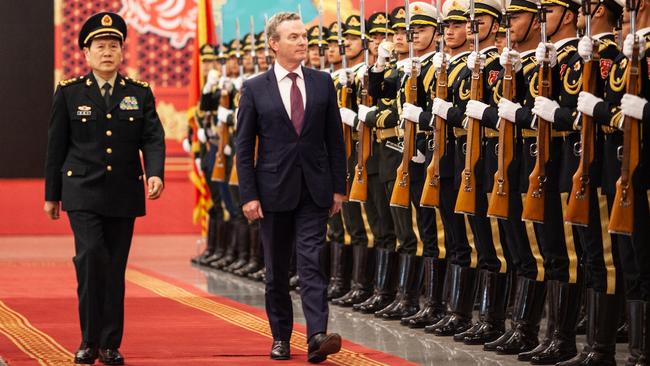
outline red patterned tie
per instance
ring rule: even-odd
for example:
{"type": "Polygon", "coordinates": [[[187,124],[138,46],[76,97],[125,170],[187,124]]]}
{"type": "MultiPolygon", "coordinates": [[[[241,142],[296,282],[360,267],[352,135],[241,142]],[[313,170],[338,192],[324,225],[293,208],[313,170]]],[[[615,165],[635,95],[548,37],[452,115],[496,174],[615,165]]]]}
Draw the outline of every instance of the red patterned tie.
{"type": "Polygon", "coordinates": [[[287,75],[292,81],[292,84],[290,93],[291,115],[291,120],[294,127],[298,135],[300,135],[303,122],[304,114],[304,108],[302,96],[301,92],[297,85],[296,80],[299,74],[292,72],[287,75]]]}

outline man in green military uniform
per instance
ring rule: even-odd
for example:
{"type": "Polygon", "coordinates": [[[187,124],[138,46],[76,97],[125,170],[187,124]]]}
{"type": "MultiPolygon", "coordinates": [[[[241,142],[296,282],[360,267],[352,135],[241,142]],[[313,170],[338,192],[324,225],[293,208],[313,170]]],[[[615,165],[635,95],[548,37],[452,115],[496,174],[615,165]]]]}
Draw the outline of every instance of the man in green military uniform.
{"type": "Polygon", "coordinates": [[[78,42],[92,71],[86,75],[59,83],[54,97],[52,117],[48,133],[48,144],[45,173],[45,212],[51,219],[59,219],[59,209],[67,210],[75,240],[75,254],[74,261],[78,282],[79,316],[81,323],[82,341],[73,361],[78,364],[93,364],[96,359],[108,365],[122,365],[125,359],[118,350],[121,344],[124,325],[124,276],[136,217],[145,215],[145,197],[143,185],[146,176],[148,199],[159,199],[163,189],[163,174],[165,155],[164,132],[156,111],[154,97],[148,84],[122,76],[117,72],[123,59],[122,49],[127,33],[126,25],[120,15],[104,12],[91,16],[82,27],[78,42]],[[144,158],[144,175],[140,161],[140,151],[144,158]]]}

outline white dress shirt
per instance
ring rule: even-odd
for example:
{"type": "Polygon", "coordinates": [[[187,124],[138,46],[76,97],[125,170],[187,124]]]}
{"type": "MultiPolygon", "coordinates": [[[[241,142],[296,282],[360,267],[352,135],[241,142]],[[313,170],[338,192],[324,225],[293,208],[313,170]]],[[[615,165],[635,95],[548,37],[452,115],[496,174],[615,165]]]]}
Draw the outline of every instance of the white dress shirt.
{"type": "Polygon", "coordinates": [[[291,72],[293,72],[297,74],[296,82],[302,96],[303,104],[304,109],[306,106],[306,92],[304,78],[301,66],[299,66],[293,71],[288,71],[279,64],[280,63],[275,62],[273,67],[279,90],[282,100],[284,106],[290,119],[291,119],[291,98],[290,100],[292,81],[287,75],[291,72]]]}
{"type": "Polygon", "coordinates": [[[114,89],[115,81],[116,81],[117,73],[114,74],[110,79],[111,80],[105,80],[93,72],[93,74],[98,84],[99,89],[100,93],[103,97],[104,90],[102,89],[104,84],[107,83],[111,86],[109,90],[109,94],[110,92],[111,96],[114,89]]]}

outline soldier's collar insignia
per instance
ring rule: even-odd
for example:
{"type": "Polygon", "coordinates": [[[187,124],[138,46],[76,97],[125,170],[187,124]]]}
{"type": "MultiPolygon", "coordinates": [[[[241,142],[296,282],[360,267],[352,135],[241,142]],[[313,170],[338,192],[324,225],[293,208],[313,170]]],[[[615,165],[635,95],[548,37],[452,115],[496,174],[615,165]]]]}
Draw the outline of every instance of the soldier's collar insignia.
{"type": "Polygon", "coordinates": [[[123,79],[121,79],[119,83],[120,85],[124,87],[126,84],[125,80],[123,79]]]}
{"type": "Polygon", "coordinates": [[[139,109],[138,102],[136,98],[132,96],[127,96],[125,97],[124,97],[119,106],[120,110],[137,110],[139,109]]]}
{"type": "Polygon", "coordinates": [[[91,86],[93,83],[91,78],[86,79],[86,83],[85,81],[86,86],[91,86]]]}
{"type": "Polygon", "coordinates": [[[111,17],[107,14],[101,19],[101,24],[104,26],[108,27],[112,25],[113,22],[111,17]]]}

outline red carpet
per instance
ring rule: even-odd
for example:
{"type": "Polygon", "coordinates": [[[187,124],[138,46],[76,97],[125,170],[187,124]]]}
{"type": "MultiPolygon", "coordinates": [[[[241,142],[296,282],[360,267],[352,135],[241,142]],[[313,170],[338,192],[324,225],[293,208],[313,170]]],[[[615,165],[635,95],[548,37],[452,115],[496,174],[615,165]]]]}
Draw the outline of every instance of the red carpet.
{"type": "MultiPolygon", "coordinates": [[[[121,349],[127,358],[127,365],[278,365],[267,359],[271,338],[263,311],[206,293],[171,279],[165,278],[147,270],[131,267],[127,276],[126,321],[126,335],[121,349]]],[[[0,262],[0,355],[11,365],[69,365],[80,338],[77,322],[74,272],[71,263],[55,261],[0,262]]],[[[344,341],[344,349],[324,364],[337,365],[411,365],[404,360],[344,341]]],[[[293,359],[281,365],[306,364],[304,327],[298,326],[292,341],[293,359]]]]}

